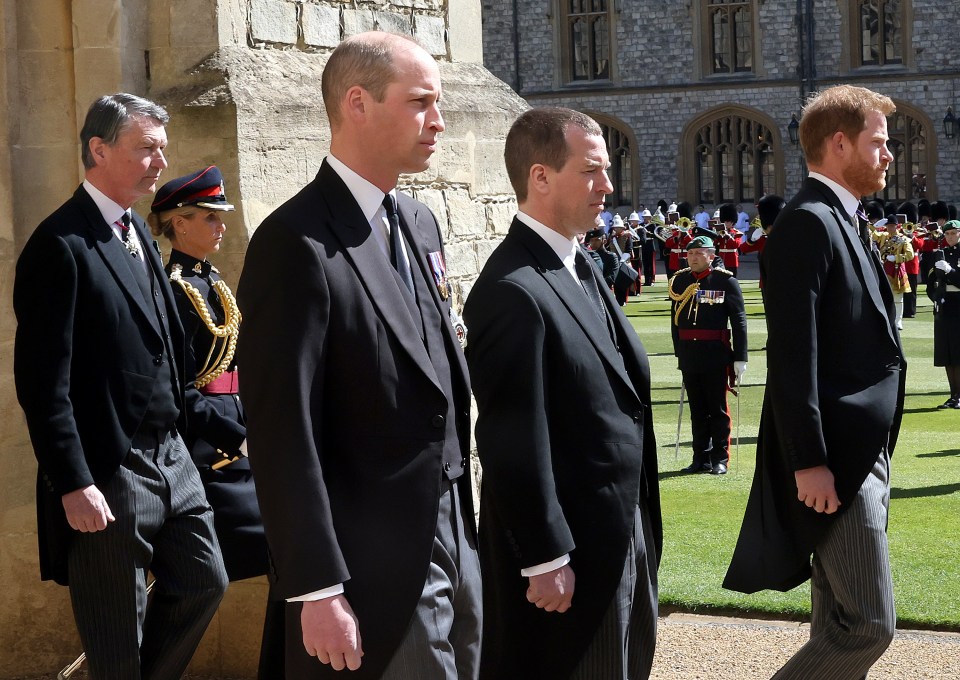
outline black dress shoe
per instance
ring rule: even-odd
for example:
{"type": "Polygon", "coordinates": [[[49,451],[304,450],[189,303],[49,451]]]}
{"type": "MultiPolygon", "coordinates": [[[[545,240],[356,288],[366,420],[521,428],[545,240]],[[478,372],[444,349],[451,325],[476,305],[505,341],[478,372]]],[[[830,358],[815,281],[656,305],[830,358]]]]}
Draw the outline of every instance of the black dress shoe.
{"type": "Polygon", "coordinates": [[[951,397],[946,401],[942,404],[937,407],[939,409],[947,409],[954,408],[952,409],[960,408],[960,402],[957,398],[951,397]]]}
{"type": "Polygon", "coordinates": [[[714,475],[723,475],[727,473],[727,465],[724,463],[714,463],[710,469],[710,473],[714,475]]]}
{"type": "Polygon", "coordinates": [[[692,474],[711,472],[713,468],[709,462],[701,463],[693,462],[688,466],[681,469],[681,472],[692,474]]]}

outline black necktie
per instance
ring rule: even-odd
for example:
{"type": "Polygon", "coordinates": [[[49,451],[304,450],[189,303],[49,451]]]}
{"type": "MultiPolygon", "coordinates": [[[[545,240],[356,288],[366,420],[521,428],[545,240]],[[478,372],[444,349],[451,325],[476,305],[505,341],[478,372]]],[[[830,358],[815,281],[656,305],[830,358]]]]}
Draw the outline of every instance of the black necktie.
{"type": "Polygon", "coordinates": [[[392,265],[398,273],[404,284],[410,292],[414,293],[414,286],[409,263],[403,254],[402,237],[397,209],[396,198],[389,193],[384,196],[383,203],[390,228],[390,260],[392,265]]]}

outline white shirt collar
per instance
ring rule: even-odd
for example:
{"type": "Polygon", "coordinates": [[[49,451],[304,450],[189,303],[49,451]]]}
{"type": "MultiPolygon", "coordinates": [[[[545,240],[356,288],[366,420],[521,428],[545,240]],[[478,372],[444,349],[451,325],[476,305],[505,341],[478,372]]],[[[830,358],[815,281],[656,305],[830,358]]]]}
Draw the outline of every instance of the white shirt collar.
{"type": "Polygon", "coordinates": [[[861,205],[859,197],[854,196],[850,191],[833,180],[819,173],[811,171],[808,176],[817,180],[828,186],[835,194],[852,220],[854,224],[857,224],[857,212],[861,205]]]}
{"type": "MultiPolygon", "coordinates": [[[[368,222],[372,222],[382,208],[382,203],[385,196],[384,192],[357,173],[331,154],[327,155],[326,159],[330,166],[343,181],[354,198],[368,222]]],[[[388,193],[396,195],[394,190],[388,193]]]]}
{"type": "Polygon", "coordinates": [[[569,239],[538,221],[522,211],[518,211],[516,218],[530,228],[543,239],[546,243],[556,254],[566,268],[579,284],[579,279],[575,270],[575,258],[579,245],[576,239],[569,239]]]}
{"type": "Polygon", "coordinates": [[[94,201],[102,215],[106,223],[111,226],[124,215],[128,211],[108,197],[85,178],[83,182],[83,187],[94,201]]]}

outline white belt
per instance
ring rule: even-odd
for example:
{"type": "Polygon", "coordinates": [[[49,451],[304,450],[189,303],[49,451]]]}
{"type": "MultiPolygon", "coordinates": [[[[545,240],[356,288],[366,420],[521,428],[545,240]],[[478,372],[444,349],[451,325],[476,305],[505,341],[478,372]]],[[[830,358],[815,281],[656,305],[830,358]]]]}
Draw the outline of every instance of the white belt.
{"type": "Polygon", "coordinates": [[[721,248],[719,251],[719,252],[724,253],[730,253],[737,252],[737,249],[725,249],[721,248]]]}
{"type": "Polygon", "coordinates": [[[679,254],[683,252],[685,252],[681,249],[671,249],[670,253],[675,253],[679,254]]]}

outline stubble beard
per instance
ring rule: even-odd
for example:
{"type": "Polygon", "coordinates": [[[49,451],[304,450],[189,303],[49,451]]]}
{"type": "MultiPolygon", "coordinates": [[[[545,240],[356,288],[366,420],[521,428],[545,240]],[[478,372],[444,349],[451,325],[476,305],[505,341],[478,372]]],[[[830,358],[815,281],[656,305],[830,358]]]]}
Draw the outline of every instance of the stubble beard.
{"type": "Polygon", "coordinates": [[[871,195],[884,189],[886,185],[886,167],[879,165],[872,165],[858,157],[843,173],[843,177],[847,185],[855,189],[855,194],[859,197],[871,195]]]}

